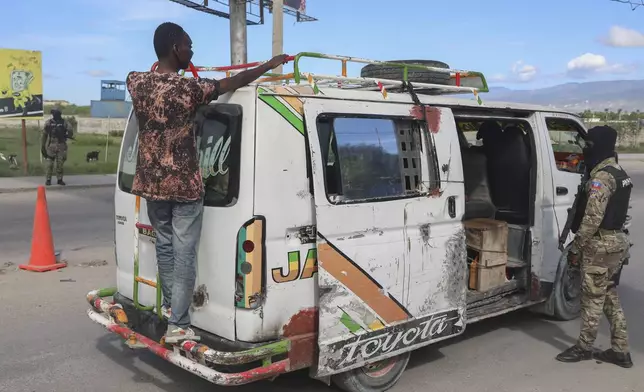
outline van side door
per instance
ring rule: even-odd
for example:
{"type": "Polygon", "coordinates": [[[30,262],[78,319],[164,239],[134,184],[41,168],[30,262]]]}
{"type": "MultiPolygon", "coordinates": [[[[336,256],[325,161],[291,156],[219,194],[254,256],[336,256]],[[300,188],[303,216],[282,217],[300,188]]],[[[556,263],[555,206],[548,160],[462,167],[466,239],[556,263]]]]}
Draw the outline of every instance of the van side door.
{"type": "Polygon", "coordinates": [[[304,107],[310,158],[311,181],[314,193],[317,237],[319,301],[318,363],[316,376],[321,377],[346,371],[397,355],[462,333],[465,327],[466,285],[466,266],[465,241],[461,218],[464,212],[464,191],[460,148],[451,110],[446,108],[418,107],[410,104],[362,102],[307,98],[304,107]]]}
{"type": "MultiPolygon", "coordinates": [[[[549,112],[540,112],[538,116],[539,127],[547,131],[542,133],[542,137],[546,139],[541,143],[542,153],[544,160],[544,222],[543,245],[544,253],[543,278],[548,280],[555,278],[560,252],[558,248],[558,239],[566,223],[568,215],[568,210],[573,204],[585,168],[583,154],[584,138],[587,132],[583,124],[578,117],[569,114],[549,112]]],[[[568,237],[567,244],[572,240],[574,234],[570,233],[568,237]]]]}

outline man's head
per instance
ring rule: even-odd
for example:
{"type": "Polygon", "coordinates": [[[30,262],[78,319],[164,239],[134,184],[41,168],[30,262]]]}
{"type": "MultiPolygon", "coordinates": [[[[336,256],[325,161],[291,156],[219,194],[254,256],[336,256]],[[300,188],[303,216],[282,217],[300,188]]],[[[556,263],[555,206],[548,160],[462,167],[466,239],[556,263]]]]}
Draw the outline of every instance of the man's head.
{"type": "Polygon", "coordinates": [[[480,126],[476,136],[477,140],[483,140],[483,147],[488,154],[493,152],[498,147],[498,143],[500,140],[503,134],[501,126],[495,121],[491,120],[485,120],[480,126]]]}
{"type": "Polygon", "coordinates": [[[55,120],[59,120],[62,119],[62,112],[59,107],[53,107],[50,112],[53,117],[55,120]]]}
{"type": "Polygon", "coordinates": [[[598,126],[590,129],[585,140],[586,146],[584,149],[584,154],[586,165],[590,168],[592,168],[604,160],[608,158],[616,156],[615,149],[617,137],[617,133],[616,130],[608,126],[598,126]]]}
{"type": "Polygon", "coordinates": [[[184,31],[182,27],[176,24],[169,22],[165,22],[158,26],[155,32],[153,41],[155,51],[159,61],[177,71],[188,68],[193,55],[192,46],[192,42],[188,34],[184,31]]]}

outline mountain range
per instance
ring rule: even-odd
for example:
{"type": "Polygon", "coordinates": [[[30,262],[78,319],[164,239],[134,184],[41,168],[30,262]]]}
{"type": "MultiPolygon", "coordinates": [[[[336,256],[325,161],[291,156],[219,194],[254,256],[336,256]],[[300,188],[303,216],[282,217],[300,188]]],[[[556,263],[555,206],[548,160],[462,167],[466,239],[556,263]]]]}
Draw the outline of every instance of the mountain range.
{"type": "Polygon", "coordinates": [[[563,84],[545,88],[530,90],[514,90],[502,87],[490,87],[490,93],[481,94],[482,100],[516,102],[556,107],[575,112],[581,112],[585,110],[604,111],[607,107],[611,112],[620,109],[626,112],[638,110],[644,111],[644,80],[618,80],[614,81],[601,81],[563,84]]]}

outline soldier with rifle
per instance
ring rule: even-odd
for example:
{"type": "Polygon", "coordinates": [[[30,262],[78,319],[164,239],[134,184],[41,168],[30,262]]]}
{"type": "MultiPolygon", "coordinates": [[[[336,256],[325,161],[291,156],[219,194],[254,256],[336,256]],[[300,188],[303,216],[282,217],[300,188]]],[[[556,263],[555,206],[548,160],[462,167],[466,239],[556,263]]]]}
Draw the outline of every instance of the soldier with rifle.
{"type": "Polygon", "coordinates": [[[594,358],[626,368],[633,366],[628,344],[626,319],[620,303],[617,288],[623,265],[627,263],[630,244],[625,226],[632,187],[631,178],[617,162],[615,148],[617,133],[613,128],[606,126],[598,126],[589,130],[584,151],[587,172],[584,176],[588,181],[582,181],[567,223],[560,238],[561,249],[571,229],[576,235],[568,255],[569,269],[580,269],[581,277],[581,314],[582,322],[580,334],[576,344],[558,355],[556,359],[563,362],[577,362],[594,358]],[[611,329],[611,348],[602,352],[593,353],[593,346],[596,339],[602,312],[607,316],[611,329]]]}
{"type": "Polygon", "coordinates": [[[63,165],[67,157],[67,139],[73,138],[73,132],[68,122],[63,119],[61,110],[56,107],[51,110],[52,118],[48,119],[45,124],[41,140],[41,152],[44,158],[48,160],[47,164],[46,179],[46,185],[51,185],[51,179],[53,172],[54,162],[56,166],[57,185],[65,185],[63,178],[63,165]]]}

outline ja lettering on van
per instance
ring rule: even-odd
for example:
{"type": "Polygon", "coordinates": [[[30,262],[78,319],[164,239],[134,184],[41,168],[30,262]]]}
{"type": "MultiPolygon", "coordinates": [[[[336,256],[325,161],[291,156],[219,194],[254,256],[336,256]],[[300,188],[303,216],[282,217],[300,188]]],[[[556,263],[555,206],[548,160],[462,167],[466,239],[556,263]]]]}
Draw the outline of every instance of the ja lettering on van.
{"type": "Polygon", "coordinates": [[[284,283],[294,281],[298,279],[302,280],[311,278],[318,271],[317,258],[317,248],[310,248],[307,252],[303,268],[302,265],[300,255],[300,250],[288,252],[288,265],[285,272],[283,267],[273,268],[271,272],[274,282],[279,283],[284,283]]]}
{"type": "Polygon", "coordinates": [[[463,332],[463,323],[457,309],[452,309],[447,311],[434,314],[413,320],[407,323],[364,334],[329,345],[324,351],[342,350],[344,358],[340,362],[329,361],[329,367],[334,368],[341,368],[359,361],[364,361],[374,357],[380,357],[388,353],[400,351],[405,352],[409,348],[463,332]]]}

